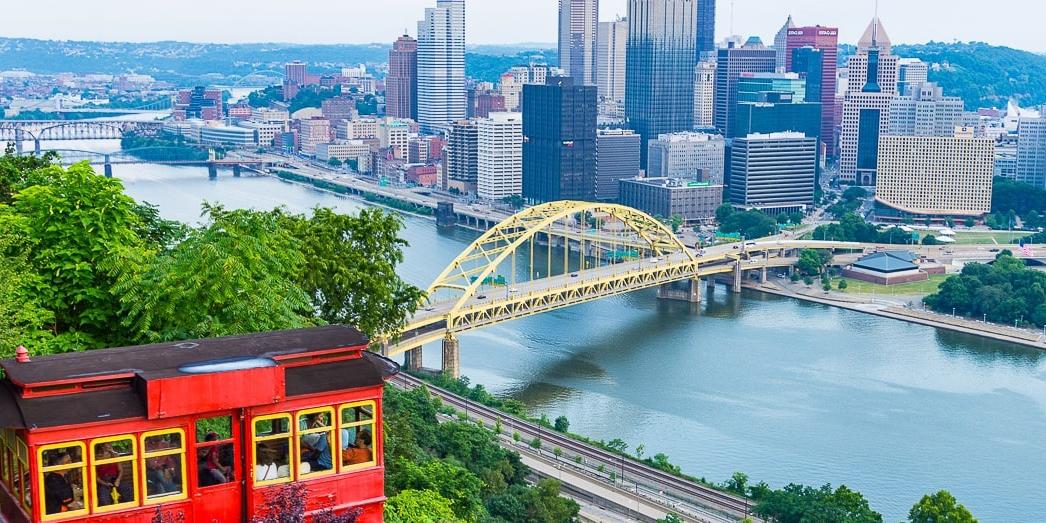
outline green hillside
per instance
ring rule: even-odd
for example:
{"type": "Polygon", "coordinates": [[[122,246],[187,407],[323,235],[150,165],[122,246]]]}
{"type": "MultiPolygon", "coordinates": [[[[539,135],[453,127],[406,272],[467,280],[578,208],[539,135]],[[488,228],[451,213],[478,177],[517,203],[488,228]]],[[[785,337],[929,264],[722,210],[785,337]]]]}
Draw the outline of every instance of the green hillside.
{"type": "MultiPolygon", "coordinates": [[[[917,45],[897,45],[893,47],[894,54],[904,57],[920,59],[932,65],[928,79],[941,85],[947,94],[963,98],[967,110],[989,107],[1003,108],[1012,97],[1023,107],[1046,104],[1046,55],[978,42],[960,43],[929,42],[917,45]]],[[[845,58],[854,52],[853,46],[840,46],[840,58],[845,64],[845,58]]]]}

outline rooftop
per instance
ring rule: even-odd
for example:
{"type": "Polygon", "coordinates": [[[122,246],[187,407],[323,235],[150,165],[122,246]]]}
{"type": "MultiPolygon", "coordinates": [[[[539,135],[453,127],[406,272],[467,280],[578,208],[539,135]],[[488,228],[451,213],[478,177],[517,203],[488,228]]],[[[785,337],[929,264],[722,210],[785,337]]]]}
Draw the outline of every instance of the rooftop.
{"type": "Polygon", "coordinates": [[[913,263],[918,257],[912,253],[905,251],[886,251],[871,254],[860,259],[852,265],[856,267],[868,270],[883,273],[893,273],[918,269],[917,265],[913,263]]]}

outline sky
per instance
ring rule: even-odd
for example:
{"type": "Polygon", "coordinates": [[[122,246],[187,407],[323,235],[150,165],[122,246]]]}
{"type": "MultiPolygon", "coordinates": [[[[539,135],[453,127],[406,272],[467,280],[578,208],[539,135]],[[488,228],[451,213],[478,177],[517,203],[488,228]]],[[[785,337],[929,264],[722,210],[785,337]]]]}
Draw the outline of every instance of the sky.
{"type": "MultiPolygon", "coordinates": [[[[335,43],[391,42],[406,29],[413,35],[424,8],[435,5],[435,0],[181,0],[171,3],[145,2],[135,5],[127,0],[37,0],[13,2],[3,8],[0,36],[72,40],[143,41],[169,40],[230,43],[253,42],[335,43]]],[[[922,43],[928,41],[974,40],[1046,53],[1042,22],[1046,19],[1046,2],[1038,0],[880,0],[879,12],[893,43],[922,43]]],[[[717,41],[730,33],[732,17],[733,34],[757,35],[769,42],[790,13],[799,25],[827,25],[840,27],[840,42],[855,43],[876,11],[874,0],[718,0],[717,41]]],[[[500,44],[556,41],[558,0],[466,0],[467,43],[472,44],[500,44]]],[[[627,14],[627,0],[600,0],[601,20],[627,14]]]]}

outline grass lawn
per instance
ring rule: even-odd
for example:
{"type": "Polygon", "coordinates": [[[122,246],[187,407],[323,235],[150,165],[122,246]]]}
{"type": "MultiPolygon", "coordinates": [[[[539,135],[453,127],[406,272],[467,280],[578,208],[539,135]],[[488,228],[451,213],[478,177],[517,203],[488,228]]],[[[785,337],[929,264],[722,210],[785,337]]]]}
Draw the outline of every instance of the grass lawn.
{"type": "MultiPolygon", "coordinates": [[[[1032,232],[1024,231],[957,231],[954,237],[958,242],[955,244],[976,245],[992,245],[996,244],[1003,245],[1011,244],[1012,241],[1033,234],[1032,232]]],[[[920,231],[923,236],[928,233],[920,231]]]]}
{"type": "MultiPolygon", "coordinates": [[[[851,294],[870,294],[874,293],[880,295],[908,295],[931,294],[937,291],[939,285],[947,279],[949,275],[930,275],[929,279],[925,281],[893,285],[888,286],[882,285],[850,279],[846,279],[848,287],[840,292],[851,294]]],[[[839,278],[833,279],[833,290],[837,290],[839,278]]],[[[819,285],[819,280],[814,283],[819,285]]]]}

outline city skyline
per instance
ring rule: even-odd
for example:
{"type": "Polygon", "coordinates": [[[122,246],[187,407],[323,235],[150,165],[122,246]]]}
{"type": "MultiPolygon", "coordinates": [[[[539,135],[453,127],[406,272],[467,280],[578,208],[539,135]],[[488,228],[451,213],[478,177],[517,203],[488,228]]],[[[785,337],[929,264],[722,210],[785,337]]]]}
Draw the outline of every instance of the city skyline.
{"type": "MultiPolygon", "coordinates": [[[[390,11],[388,4],[356,2],[337,4],[308,0],[296,4],[303,16],[295,23],[289,23],[286,10],[262,10],[238,0],[215,4],[194,0],[185,0],[185,9],[148,12],[126,9],[125,4],[116,0],[100,0],[87,4],[71,4],[57,0],[43,0],[33,4],[17,4],[4,12],[8,23],[2,36],[47,39],[144,42],[167,40],[225,43],[275,42],[332,44],[337,43],[390,43],[406,29],[415,38],[414,26],[424,8],[433,6],[436,0],[396,0],[397,9],[390,11]],[[254,23],[241,25],[227,23],[249,11],[254,23]],[[214,14],[202,19],[194,6],[214,14]],[[354,24],[352,20],[368,20],[367,24],[354,24]]],[[[1015,13],[1030,12],[1038,7],[1034,0],[1001,0],[992,4],[999,23],[984,23],[984,13],[943,0],[928,0],[916,3],[893,0],[880,0],[879,13],[889,24],[892,38],[898,43],[924,43],[928,41],[979,41],[1046,53],[1046,44],[1038,35],[1034,17],[1011,16],[1015,13]]],[[[773,0],[734,0],[733,33],[759,36],[769,43],[789,14],[801,25],[825,24],[840,27],[840,43],[854,43],[875,10],[875,0],[827,4],[816,0],[795,0],[785,3],[773,0]]],[[[556,47],[558,0],[535,0],[531,2],[510,2],[506,0],[486,0],[467,2],[468,38],[469,45],[537,43],[556,47]]],[[[717,41],[731,33],[731,1],[718,1],[716,36],[717,41]]],[[[600,19],[606,21],[627,13],[626,0],[600,0],[600,19]]]]}

